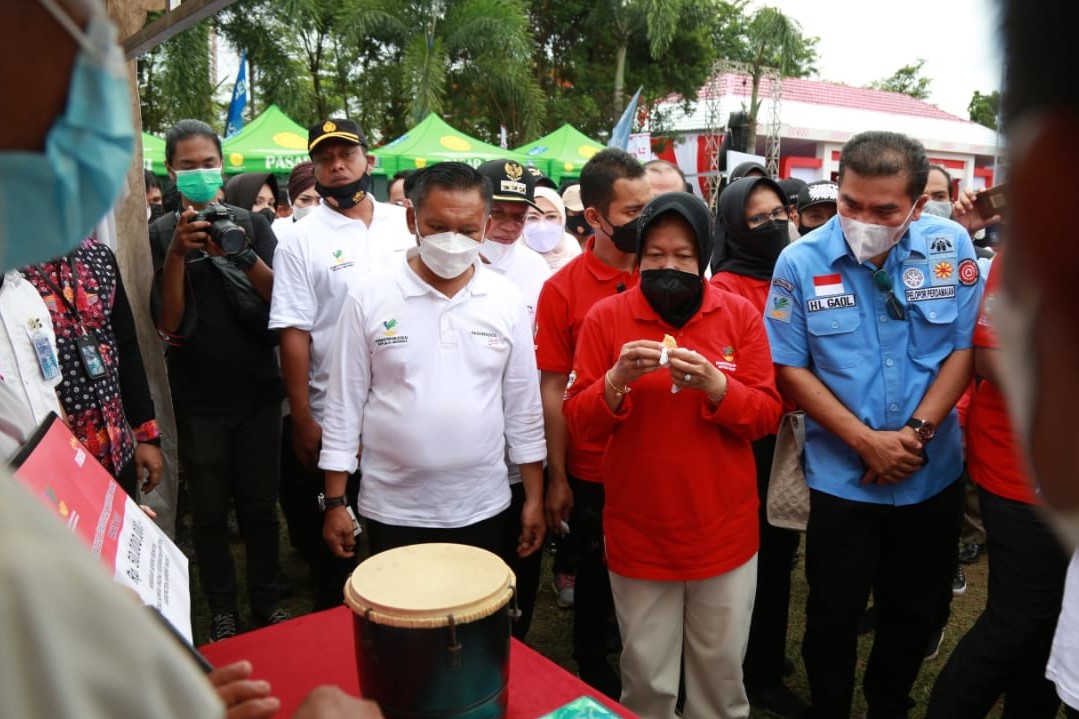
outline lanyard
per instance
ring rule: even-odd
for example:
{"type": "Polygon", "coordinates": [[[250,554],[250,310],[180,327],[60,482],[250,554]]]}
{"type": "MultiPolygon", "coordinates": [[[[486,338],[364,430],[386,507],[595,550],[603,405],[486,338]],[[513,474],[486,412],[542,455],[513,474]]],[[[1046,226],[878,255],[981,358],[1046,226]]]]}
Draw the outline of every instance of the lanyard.
{"type": "MultiPolygon", "coordinates": [[[[85,335],[85,329],[83,326],[79,312],[75,304],[68,300],[61,287],[57,283],[53,282],[52,278],[38,266],[34,266],[35,270],[65,306],[69,312],[74,318],[80,329],[85,335]]],[[[68,261],[71,272],[71,280],[74,292],[75,299],[77,303],[78,285],[78,277],[74,256],[69,256],[68,261]]],[[[62,264],[57,262],[57,280],[62,285],[62,264]]]]}

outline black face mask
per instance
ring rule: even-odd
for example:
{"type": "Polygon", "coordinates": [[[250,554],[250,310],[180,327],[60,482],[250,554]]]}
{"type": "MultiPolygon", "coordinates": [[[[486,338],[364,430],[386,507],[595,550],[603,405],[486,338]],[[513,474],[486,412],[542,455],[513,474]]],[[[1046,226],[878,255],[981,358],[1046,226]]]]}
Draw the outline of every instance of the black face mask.
{"type": "Polygon", "coordinates": [[[316,181],[314,186],[316,191],[321,197],[335,200],[337,209],[349,209],[360,203],[364,199],[371,183],[371,176],[365,173],[360,179],[340,187],[326,187],[316,181]]]}
{"type": "Polygon", "coordinates": [[[663,320],[674,327],[681,328],[699,309],[703,294],[702,278],[698,275],[670,268],[644,270],[640,271],[640,289],[649,304],[663,320]]]}
{"type": "Polygon", "coordinates": [[[150,214],[148,219],[148,223],[152,223],[164,215],[163,203],[150,203],[149,207],[150,209],[150,214]]]}
{"type": "Polygon", "coordinates": [[[818,229],[819,225],[814,227],[808,227],[800,223],[798,227],[799,234],[803,237],[815,230],[818,229]]]}
{"type": "Polygon", "coordinates": [[[566,230],[579,239],[583,239],[592,233],[592,228],[582,215],[575,217],[568,217],[566,221],[566,230]]]}
{"type": "Polygon", "coordinates": [[[256,212],[262,216],[266,219],[268,223],[272,225],[276,220],[276,213],[274,209],[270,208],[264,208],[256,212]]]}
{"type": "Polygon", "coordinates": [[[750,235],[754,243],[753,254],[767,261],[774,263],[784,248],[790,244],[789,222],[785,220],[773,220],[750,230],[750,235]]]}
{"type": "Polygon", "coordinates": [[[608,223],[612,225],[612,231],[608,234],[618,250],[627,254],[635,254],[636,252],[639,217],[619,226],[612,223],[605,217],[608,223]]]}

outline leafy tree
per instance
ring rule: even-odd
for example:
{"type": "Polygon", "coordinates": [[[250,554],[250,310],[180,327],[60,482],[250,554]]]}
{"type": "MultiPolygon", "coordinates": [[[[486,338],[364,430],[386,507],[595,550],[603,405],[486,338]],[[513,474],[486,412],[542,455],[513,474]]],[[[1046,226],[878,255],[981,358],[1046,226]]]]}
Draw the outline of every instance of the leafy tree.
{"type": "Polygon", "coordinates": [[[932,79],[923,76],[923,69],[926,62],[925,58],[919,58],[915,63],[903,66],[889,77],[869,84],[871,88],[881,90],[905,94],[919,100],[927,100],[930,95],[929,87],[932,79]]]}
{"type": "Polygon", "coordinates": [[[167,41],[139,61],[139,78],[148,90],[139,97],[143,113],[143,127],[147,132],[162,133],[178,120],[188,118],[201,119],[220,128],[224,122],[223,107],[214,100],[214,87],[210,77],[209,24],[204,22],[191,27],[167,41]]]}
{"type": "Polygon", "coordinates": [[[994,130],[998,129],[997,119],[1000,111],[1001,95],[1000,91],[996,90],[989,94],[983,96],[979,91],[975,91],[968,106],[968,111],[970,120],[994,130]]]}
{"type": "Polygon", "coordinates": [[[785,77],[804,77],[815,71],[817,37],[804,37],[799,23],[776,8],[766,6],[759,9],[749,18],[742,35],[743,42],[740,48],[736,45],[728,58],[745,62],[749,65],[752,84],[750,103],[747,113],[747,146],[752,153],[756,145],[759,112],[762,102],[759,92],[761,81],[768,68],[773,68],[785,77]]]}

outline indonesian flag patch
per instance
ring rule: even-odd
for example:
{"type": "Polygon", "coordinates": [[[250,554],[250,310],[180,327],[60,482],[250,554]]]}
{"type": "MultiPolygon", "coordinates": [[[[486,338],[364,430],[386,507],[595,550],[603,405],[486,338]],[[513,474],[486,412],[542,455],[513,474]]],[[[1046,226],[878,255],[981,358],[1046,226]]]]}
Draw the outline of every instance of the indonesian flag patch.
{"type": "Polygon", "coordinates": [[[842,281],[841,274],[835,274],[814,276],[813,280],[815,296],[828,296],[832,295],[843,294],[845,290],[842,281]]]}

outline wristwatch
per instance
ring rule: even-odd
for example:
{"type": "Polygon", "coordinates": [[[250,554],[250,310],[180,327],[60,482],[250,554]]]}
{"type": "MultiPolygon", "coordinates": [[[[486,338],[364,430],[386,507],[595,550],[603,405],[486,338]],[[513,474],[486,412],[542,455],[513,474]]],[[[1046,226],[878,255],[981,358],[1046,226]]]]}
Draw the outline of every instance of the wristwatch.
{"type": "Polygon", "coordinates": [[[335,507],[343,507],[347,505],[347,500],[345,496],[328,497],[323,493],[319,492],[317,499],[320,511],[325,512],[327,509],[335,507]]]}
{"type": "Polygon", "coordinates": [[[923,443],[927,443],[935,437],[936,427],[932,422],[912,417],[904,425],[914,429],[919,438],[923,443]]]}

